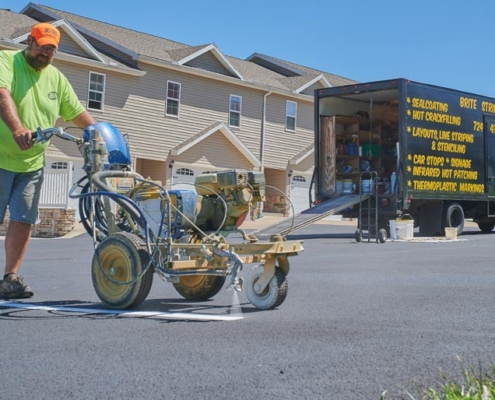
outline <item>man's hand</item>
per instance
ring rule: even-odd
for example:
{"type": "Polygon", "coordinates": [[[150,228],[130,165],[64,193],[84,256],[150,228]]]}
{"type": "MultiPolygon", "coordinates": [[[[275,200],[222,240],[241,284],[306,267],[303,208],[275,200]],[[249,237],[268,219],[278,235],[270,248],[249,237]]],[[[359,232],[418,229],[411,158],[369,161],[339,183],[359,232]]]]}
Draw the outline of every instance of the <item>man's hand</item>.
{"type": "Polygon", "coordinates": [[[13,133],[13,137],[17,144],[20,148],[22,150],[26,150],[30,149],[33,145],[32,134],[30,130],[24,128],[24,129],[17,131],[13,133]]]}

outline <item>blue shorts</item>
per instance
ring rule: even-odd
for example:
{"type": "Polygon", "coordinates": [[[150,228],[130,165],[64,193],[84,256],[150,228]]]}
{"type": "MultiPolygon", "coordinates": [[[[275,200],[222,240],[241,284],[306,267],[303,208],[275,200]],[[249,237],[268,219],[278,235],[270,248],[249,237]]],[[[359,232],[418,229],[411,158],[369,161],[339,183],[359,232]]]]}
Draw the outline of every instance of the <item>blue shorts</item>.
{"type": "Polygon", "coordinates": [[[8,205],[10,216],[10,220],[30,224],[35,224],[39,222],[39,217],[38,208],[40,197],[41,187],[44,175],[42,169],[34,172],[24,173],[19,173],[5,170],[0,168],[0,224],[3,223],[7,207],[8,205]]]}

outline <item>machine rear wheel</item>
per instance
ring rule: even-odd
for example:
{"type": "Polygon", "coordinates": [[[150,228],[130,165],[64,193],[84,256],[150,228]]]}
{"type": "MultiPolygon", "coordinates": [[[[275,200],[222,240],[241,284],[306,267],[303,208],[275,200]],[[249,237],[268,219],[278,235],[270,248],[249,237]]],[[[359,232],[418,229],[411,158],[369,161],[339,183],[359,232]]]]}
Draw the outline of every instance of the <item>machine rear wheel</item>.
{"type": "Polygon", "coordinates": [[[286,299],[288,292],[288,282],[286,276],[281,269],[277,267],[274,275],[265,289],[260,293],[255,292],[255,284],[263,273],[264,269],[264,265],[261,264],[253,267],[246,279],[244,286],[246,291],[246,295],[251,304],[253,304],[256,308],[265,310],[275,308],[281,305],[286,299]]]}
{"type": "Polygon", "coordinates": [[[192,275],[190,276],[183,276],[179,278],[179,282],[174,282],[173,285],[177,292],[182,295],[186,299],[196,301],[204,301],[216,295],[220,291],[224,284],[226,277],[222,276],[196,275],[192,275]]]}
{"type": "Polygon", "coordinates": [[[95,291],[102,303],[109,308],[118,309],[128,309],[137,307],[145,300],[151,289],[153,278],[153,269],[149,268],[142,274],[148,263],[149,257],[147,252],[143,247],[143,242],[138,236],[124,232],[120,232],[111,235],[102,240],[95,251],[92,263],[92,280],[95,291]]]}

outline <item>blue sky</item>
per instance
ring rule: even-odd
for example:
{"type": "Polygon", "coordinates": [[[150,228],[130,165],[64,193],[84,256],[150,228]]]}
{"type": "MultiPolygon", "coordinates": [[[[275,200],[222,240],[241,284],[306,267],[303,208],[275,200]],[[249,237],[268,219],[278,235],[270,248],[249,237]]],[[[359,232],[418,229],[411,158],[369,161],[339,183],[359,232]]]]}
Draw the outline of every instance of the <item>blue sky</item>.
{"type": "MultiPolygon", "coordinates": [[[[495,50],[493,45],[495,20],[495,0],[464,1],[454,0],[420,0],[405,2],[398,0],[308,0],[304,1],[258,0],[241,1],[237,0],[184,0],[175,2],[151,0],[130,1],[124,0],[84,0],[80,1],[56,0],[39,0],[40,4],[191,45],[215,43],[224,54],[243,59],[256,52],[268,55],[363,82],[386,79],[403,78],[489,96],[495,97],[495,50]]],[[[0,7],[19,12],[30,2],[19,0],[0,0],[0,7]]]]}

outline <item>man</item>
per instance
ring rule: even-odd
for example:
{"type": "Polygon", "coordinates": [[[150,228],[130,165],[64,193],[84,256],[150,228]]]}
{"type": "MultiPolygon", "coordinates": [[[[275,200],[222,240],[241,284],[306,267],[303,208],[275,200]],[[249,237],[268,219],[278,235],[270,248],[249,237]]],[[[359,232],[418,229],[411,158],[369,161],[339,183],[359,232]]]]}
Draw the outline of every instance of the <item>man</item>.
{"type": "Polygon", "coordinates": [[[0,224],[3,223],[7,207],[9,208],[10,220],[5,239],[5,274],[0,282],[0,299],[25,298],[33,296],[33,291],[29,286],[25,285],[21,276],[17,275],[24,257],[31,234],[31,225],[38,223],[38,207],[40,191],[43,180],[44,154],[48,144],[33,143],[32,134],[38,127],[46,128],[55,126],[58,116],[84,129],[96,122],[80,103],[72,87],[65,76],[51,64],[60,42],[60,31],[49,23],[39,23],[33,27],[27,41],[27,47],[22,51],[0,51],[0,224]]]}

